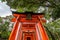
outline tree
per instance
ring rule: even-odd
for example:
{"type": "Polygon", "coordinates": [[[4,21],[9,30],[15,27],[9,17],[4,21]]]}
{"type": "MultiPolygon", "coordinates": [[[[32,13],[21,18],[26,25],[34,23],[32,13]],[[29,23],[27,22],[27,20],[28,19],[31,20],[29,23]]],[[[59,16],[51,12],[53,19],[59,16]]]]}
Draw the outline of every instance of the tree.
{"type": "Polygon", "coordinates": [[[1,38],[8,38],[10,31],[9,33],[8,28],[9,22],[5,22],[4,24],[0,25],[0,34],[1,38]]]}
{"type": "Polygon", "coordinates": [[[45,27],[48,32],[50,39],[52,34],[53,36],[52,35],[53,38],[51,39],[55,38],[55,40],[60,40],[60,19],[58,19],[53,22],[51,22],[45,25],[47,27],[45,27]]]}
{"type": "Polygon", "coordinates": [[[23,9],[24,12],[24,7],[26,9],[32,11],[30,10],[35,11],[40,5],[44,5],[42,4],[47,0],[7,0],[7,4],[12,8],[14,8],[20,11],[19,9],[21,8],[23,9]],[[22,7],[23,7],[23,8],[22,8],[22,7]]]}
{"type": "MultiPolygon", "coordinates": [[[[53,19],[56,19],[60,17],[59,14],[60,16],[60,11],[59,13],[60,9],[60,0],[6,0],[8,5],[12,8],[13,8],[20,12],[29,11],[33,11],[34,12],[41,6],[46,6],[45,3],[48,2],[52,5],[48,6],[50,5],[47,6],[52,7],[53,11],[51,17],[52,15],[53,19]],[[55,15],[54,16],[54,14],[55,14],[55,15]]],[[[3,1],[5,0],[1,0],[3,1]]]]}

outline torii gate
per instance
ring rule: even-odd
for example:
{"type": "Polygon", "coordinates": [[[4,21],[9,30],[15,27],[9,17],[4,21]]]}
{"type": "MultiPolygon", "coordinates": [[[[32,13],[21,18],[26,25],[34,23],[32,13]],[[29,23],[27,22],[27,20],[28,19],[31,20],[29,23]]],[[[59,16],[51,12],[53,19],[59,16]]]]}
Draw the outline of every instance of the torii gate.
{"type": "Polygon", "coordinates": [[[44,17],[43,13],[37,13],[29,12],[21,13],[17,12],[13,12],[14,19],[13,17],[12,22],[16,22],[14,24],[14,26],[10,35],[9,40],[49,40],[48,36],[42,24],[43,23],[47,21],[44,19],[43,19],[44,17]]]}

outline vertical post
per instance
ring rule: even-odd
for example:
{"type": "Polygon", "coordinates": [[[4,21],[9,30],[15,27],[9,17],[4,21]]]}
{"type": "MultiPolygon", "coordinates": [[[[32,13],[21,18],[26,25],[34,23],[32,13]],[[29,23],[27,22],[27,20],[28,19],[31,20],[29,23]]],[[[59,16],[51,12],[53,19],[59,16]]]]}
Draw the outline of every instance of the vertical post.
{"type": "Polygon", "coordinates": [[[15,40],[16,36],[16,33],[18,29],[19,21],[20,20],[18,20],[20,16],[19,15],[16,19],[16,20],[13,27],[12,31],[10,35],[9,40],[15,40]]]}
{"type": "Polygon", "coordinates": [[[49,40],[48,36],[42,24],[42,22],[39,16],[38,17],[40,20],[38,24],[37,25],[41,35],[40,35],[42,40],[49,40]]]}

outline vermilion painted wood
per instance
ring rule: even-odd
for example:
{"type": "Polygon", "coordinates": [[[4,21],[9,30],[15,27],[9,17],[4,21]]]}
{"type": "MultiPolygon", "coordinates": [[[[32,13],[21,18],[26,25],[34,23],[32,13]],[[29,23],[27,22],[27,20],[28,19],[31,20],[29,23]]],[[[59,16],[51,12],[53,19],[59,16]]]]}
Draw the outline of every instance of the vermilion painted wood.
{"type": "Polygon", "coordinates": [[[32,15],[32,19],[31,20],[27,20],[26,17],[27,17],[26,14],[13,14],[14,17],[16,17],[12,19],[12,22],[16,22],[15,23],[13,27],[12,31],[10,35],[9,40],[30,40],[28,39],[33,40],[49,40],[48,36],[42,24],[43,23],[47,21],[44,19],[43,20],[44,16],[42,15],[32,15]]]}

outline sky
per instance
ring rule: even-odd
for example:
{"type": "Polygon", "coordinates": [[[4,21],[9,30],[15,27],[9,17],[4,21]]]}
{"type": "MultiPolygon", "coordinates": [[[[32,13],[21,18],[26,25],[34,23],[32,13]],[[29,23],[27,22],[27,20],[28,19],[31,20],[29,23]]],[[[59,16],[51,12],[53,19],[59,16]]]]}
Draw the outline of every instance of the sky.
{"type": "Polygon", "coordinates": [[[12,15],[12,13],[10,8],[6,3],[8,2],[1,2],[0,0],[0,15],[1,17],[5,17],[11,15],[12,15]]]}

